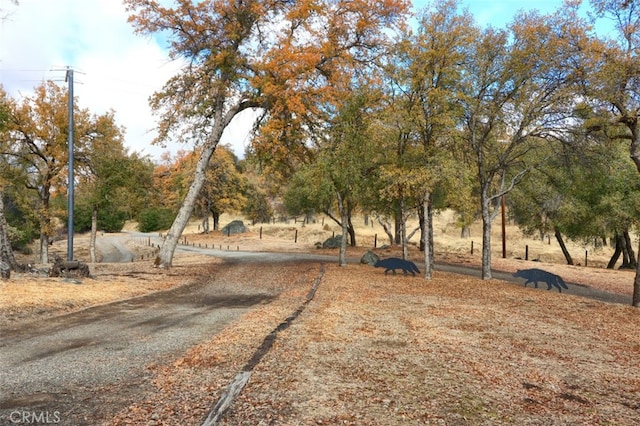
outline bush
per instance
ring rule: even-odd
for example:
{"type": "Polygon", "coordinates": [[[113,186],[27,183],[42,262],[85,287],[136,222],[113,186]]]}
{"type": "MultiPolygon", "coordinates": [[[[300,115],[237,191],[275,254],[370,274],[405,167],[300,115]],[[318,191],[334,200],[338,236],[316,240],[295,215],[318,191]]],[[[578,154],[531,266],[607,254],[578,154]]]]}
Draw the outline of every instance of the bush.
{"type": "MultiPolygon", "coordinates": [[[[97,223],[98,229],[107,232],[120,232],[125,224],[127,217],[126,213],[115,208],[104,208],[98,210],[98,214],[97,223]]],[[[85,204],[77,203],[74,209],[74,231],[80,233],[91,231],[91,226],[92,206],[85,204]]]]}
{"type": "Polygon", "coordinates": [[[144,210],[139,214],[138,221],[138,227],[140,232],[150,232],[167,229],[171,226],[175,216],[174,212],[168,209],[158,208],[149,208],[144,210]]]}
{"type": "Polygon", "coordinates": [[[30,227],[27,227],[23,229],[19,229],[13,226],[8,225],[7,229],[12,248],[13,250],[18,251],[24,254],[31,254],[32,250],[29,248],[29,244],[37,237],[35,230],[30,227]]]}

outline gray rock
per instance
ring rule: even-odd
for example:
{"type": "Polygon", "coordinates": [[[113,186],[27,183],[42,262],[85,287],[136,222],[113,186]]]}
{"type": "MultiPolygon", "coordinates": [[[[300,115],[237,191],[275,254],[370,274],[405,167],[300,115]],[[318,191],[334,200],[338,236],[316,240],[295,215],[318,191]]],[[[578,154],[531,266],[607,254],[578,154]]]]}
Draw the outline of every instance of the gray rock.
{"type": "Polygon", "coordinates": [[[322,247],[325,248],[339,248],[341,244],[341,240],[342,236],[340,235],[336,235],[333,237],[329,238],[323,243],[322,247]]]}
{"type": "Polygon", "coordinates": [[[244,224],[241,220],[234,220],[221,229],[221,231],[223,235],[225,235],[238,234],[247,232],[247,229],[244,224]]]}
{"type": "Polygon", "coordinates": [[[373,265],[380,260],[379,256],[373,252],[374,251],[368,250],[362,257],[359,263],[373,265]]]}

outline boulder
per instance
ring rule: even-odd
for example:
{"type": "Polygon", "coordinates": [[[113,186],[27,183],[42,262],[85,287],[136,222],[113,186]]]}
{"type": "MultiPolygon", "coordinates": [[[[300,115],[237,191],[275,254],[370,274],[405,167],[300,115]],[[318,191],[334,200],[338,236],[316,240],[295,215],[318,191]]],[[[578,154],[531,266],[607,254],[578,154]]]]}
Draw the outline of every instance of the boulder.
{"type": "Polygon", "coordinates": [[[333,237],[329,238],[325,240],[322,246],[324,248],[339,248],[341,244],[341,240],[342,236],[340,235],[336,235],[333,237]]]}
{"type": "Polygon", "coordinates": [[[241,220],[234,220],[221,229],[221,231],[223,235],[225,235],[238,234],[247,232],[247,229],[244,224],[241,220]]]}
{"type": "Polygon", "coordinates": [[[375,253],[369,249],[362,257],[359,263],[373,265],[380,260],[379,256],[375,253]]]}

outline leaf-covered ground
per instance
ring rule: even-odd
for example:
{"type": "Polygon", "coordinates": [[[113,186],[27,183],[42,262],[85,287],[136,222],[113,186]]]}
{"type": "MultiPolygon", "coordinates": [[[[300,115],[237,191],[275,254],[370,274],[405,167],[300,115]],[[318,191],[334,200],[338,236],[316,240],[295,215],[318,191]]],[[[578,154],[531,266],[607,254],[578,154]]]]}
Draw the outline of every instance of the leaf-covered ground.
{"type": "MultiPolygon", "coordinates": [[[[384,275],[381,270],[359,265],[339,266],[328,265],[314,299],[289,328],[278,333],[275,344],[255,368],[250,381],[225,416],[221,424],[238,425],[277,424],[282,425],[317,424],[395,425],[418,424],[640,424],[640,315],[635,308],[518,286],[437,272],[430,283],[418,278],[384,275]]],[[[291,271],[282,277],[283,293],[275,302],[252,311],[213,340],[194,348],[173,364],[154,368],[157,393],[133,404],[107,424],[199,424],[225,388],[248,361],[265,336],[296,310],[318,272],[301,265],[295,285],[288,277],[291,271]]]]}
{"type": "MultiPolygon", "coordinates": [[[[437,272],[430,283],[418,278],[383,275],[383,270],[352,264],[343,268],[328,264],[316,296],[289,328],[278,333],[275,344],[255,368],[250,381],[224,417],[223,424],[278,424],[282,425],[331,424],[377,425],[410,424],[597,424],[640,425],[640,311],[629,306],[602,303],[593,300],[506,283],[437,272]]],[[[206,277],[212,262],[218,277],[239,288],[249,286],[280,294],[273,302],[256,308],[211,340],[177,355],[175,362],[148,366],[153,385],[141,387],[137,399],[103,424],[162,425],[200,424],[230,382],[240,372],[267,335],[300,307],[320,269],[318,263],[281,266],[224,264],[207,256],[178,255],[170,272],[152,268],[150,262],[92,265],[93,278],[78,284],[61,279],[20,275],[0,284],[0,321],[10,325],[181,285],[206,277]]],[[[561,275],[567,280],[626,295],[631,294],[634,272],[567,266],[557,263],[501,259],[494,254],[494,268],[507,271],[538,266],[561,275]]],[[[335,250],[315,250],[312,243],[324,235],[308,226],[314,235],[294,241],[268,234],[260,241],[256,231],[243,236],[189,235],[190,240],[251,250],[268,250],[336,254],[335,250]]],[[[455,244],[438,251],[435,260],[479,266],[479,255],[470,256],[465,243],[452,236],[455,244]]],[[[398,248],[377,250],[382,257],[399,256],[398,248]]],[[[367,248],[349,249],[349,256],[360,257],[367,248]]],[[[106,389],[99,404],[105,404],[113,390],[106,389]]],[[[412,248],[411,258],[420,262],[420,253],[412,248]]],[[[548,253],[539,258],[556,260],[557,254],[548,253]]],[[[546,242],[537,249],[550,250],[546,242]]]]}

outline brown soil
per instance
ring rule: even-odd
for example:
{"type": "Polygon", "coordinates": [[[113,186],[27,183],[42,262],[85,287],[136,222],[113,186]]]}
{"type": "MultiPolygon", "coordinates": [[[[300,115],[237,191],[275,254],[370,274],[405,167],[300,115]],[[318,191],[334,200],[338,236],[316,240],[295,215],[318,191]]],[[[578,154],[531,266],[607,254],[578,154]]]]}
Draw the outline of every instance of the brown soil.
{"type": "MultiPolygon", "coordinates": [[[[327,266],[315,298],[289,328],[278,333],[275,344],[256,367],[248,384],[222,420],[224,424],[355,424],[359,425],[442,424],[640,424],[640,369],[637,360],[640,355],[640,316],[635,308],[503,283],[438,272],[431,281],[401,276],[385,276],[382,271],[362,265],[327,266]]],[[[235,375],[242,370],[266,336],[301,306],[314,279],[307,268],[300,271],[305,284],[288,276],[272,277],[264,282],[278,282],[280,295],[271,303],[259,306],[213,339],[193,348],[170,365],[151,366],[154,392],[146,394],[104,424],[199,424],[235,375]]],[[[0,285],[0,320],[16,323],[184,284],[200,276],[211,257],[177,254],[171,271],[156,270],[146,261],[125,264],[91,265],[94,278],[76,285],[65,280],[19,275],[0,285]]],[[[501,260],[498,236],[492,267],[506,272],[537,266],[557,273],[567,280],[622,294],[631,294],[634,272],[564,265],[555,245],[518,236],[508,244],[520,248],[501,260]],[[525,245],[541,263],[514,259],[525,245]]],[[[336,254],[336,250],[317,250],[312,246],[338,230],[317,225],[292,224],[287,227],[271,225],[255,226],[243,236],[201,235],[195,226],[184,234],[189,244],[233,250],[308,252],[336,254]]],[[[437,261],[480,265],[480,242],[475,239],[476,253],[470,255],[470,240],[461,240],[447,217],[436,226],[437,261]]],[[[589,255],[589,265],[606,264],[611,249],[604,247],[589,255]]],[[[374,234],[383,239],[380,226],[358,230],[362,241],[372,246],[374,234]]],[[[239,278],[236,285],[266,286],[261,280],[239,278]]],[[[366,247],[349,248],[349,256],[360,257],[366,247]]],[[[398,248],[377,250],[385,257],[399,254],[398,248]]],[[[574,254],[593,249],[573,243],[574,254]]],[[[420,253],[413,247],[410,258],[420,262],[420,253]]],[[[253,277],[262,268],[256,264],[253,277]]],[[[507,235],[517,235],[510,227],[507,235]]]]}

